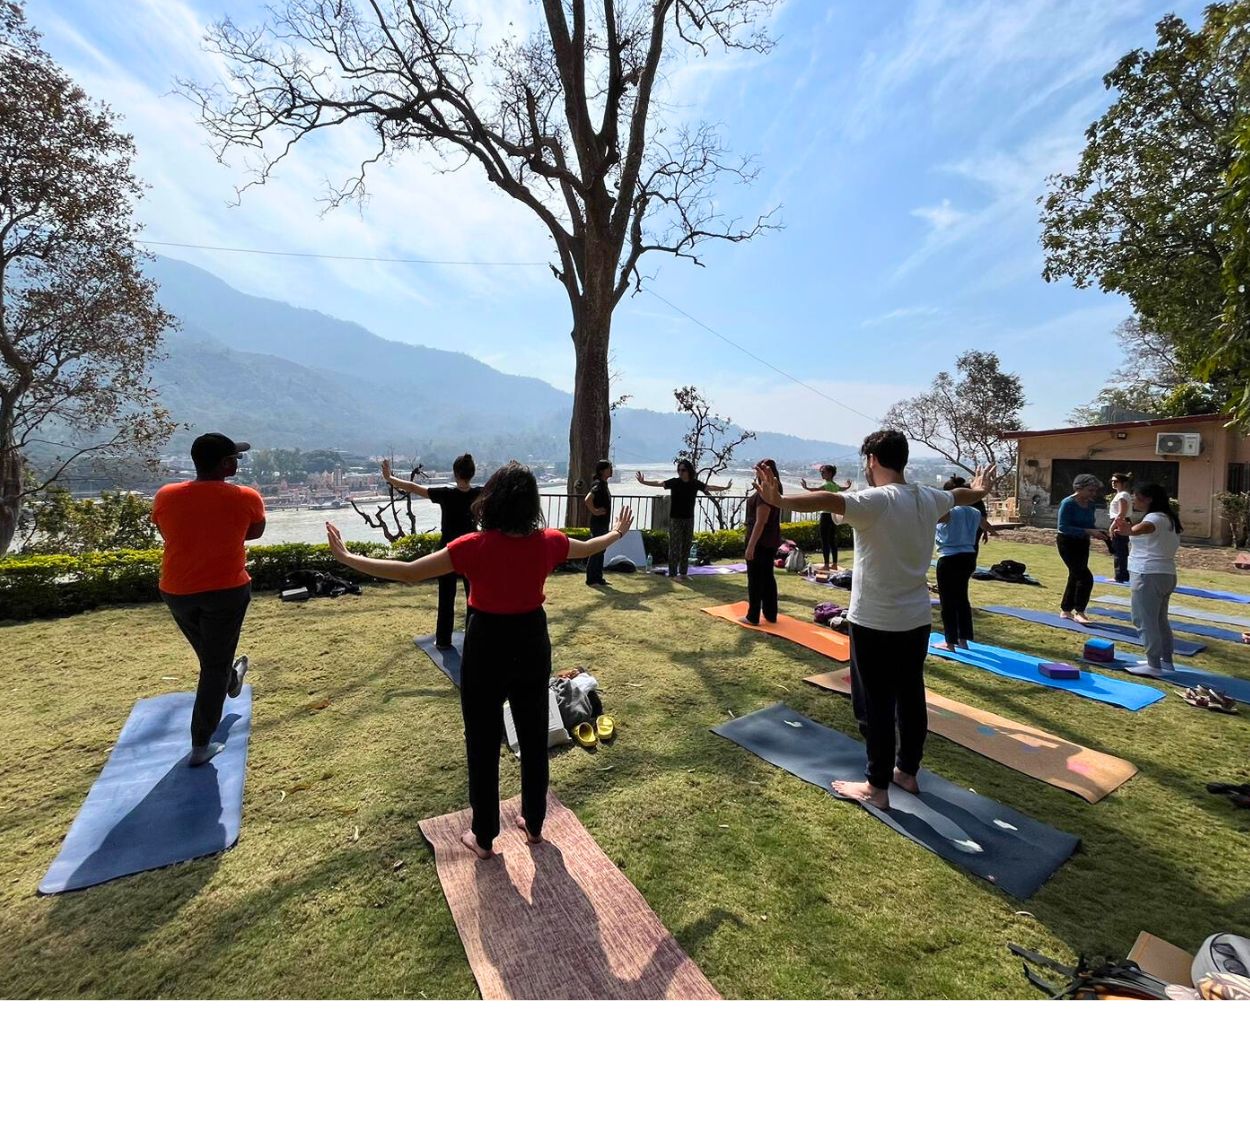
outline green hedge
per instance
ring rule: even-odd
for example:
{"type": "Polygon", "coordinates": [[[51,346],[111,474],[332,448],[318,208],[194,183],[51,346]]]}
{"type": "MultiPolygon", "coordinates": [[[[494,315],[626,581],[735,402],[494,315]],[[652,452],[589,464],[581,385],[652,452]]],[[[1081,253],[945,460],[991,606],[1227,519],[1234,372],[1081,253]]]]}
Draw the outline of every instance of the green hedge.
{"type": "MultiPolygon", "coordinates": [[[[157,601],[161,548],[144,550],[122,550],[81,555],[18,555],[0,559],[0,621],[17,621],[71,614],[98,607],[157,601]]],[[[347,580],[364,581],[368,579],[337,563],[326,545],[295,543],[248,548],[248,566],[256,591],[277,591],[291,572],[308,569],[331,572],[347,580]]],[[[437,550],[442,539],[435,533],[405,537],[390,547],[380,543],[350,542],[347,548],[360,555],[414,559],[437,550]]],[[[702,562],[743,558],[746,538],[740,530],[695,533],[702,562]]],[[[805,551],[819,547],[818,525],[813,521],[781,525],[783,537],[795,540],[805,551]]],[[[667,560],[667,531],[643,530],[645,552],[658,564],[667,560]]],[[[839,531],[839,544],[848,548],[851,530],[845,525],[839,531]]],[[[588,529],[567,529],[571,538],[588,539],[588,529]]]]}

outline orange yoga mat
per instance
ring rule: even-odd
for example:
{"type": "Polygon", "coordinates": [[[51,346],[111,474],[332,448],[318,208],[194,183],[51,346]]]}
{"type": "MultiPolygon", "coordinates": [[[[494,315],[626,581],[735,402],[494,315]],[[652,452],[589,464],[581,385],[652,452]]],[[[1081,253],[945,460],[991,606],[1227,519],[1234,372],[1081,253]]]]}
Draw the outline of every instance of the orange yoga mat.
{"type": "Polygon", "coordinates": [[[502,834],[496,839],[493,859],[481,861],[459,841],[472,819],[468,809],[420,822],[420,828],[434,849],[438,875],[472,970],[484,999],[718,999],[720,995],[647,904],[638,890],[602,850],[573,813],[549,793],[543,845],[531,848],[513,822],[520,808],[519,796],[501,805],[502,834]]]}
{"type": "MultiPolygon", "coordinates": [[[[930,730],[983,756],[1050,785],[1070,791],[1094,804],[1134,776],[1138,768],[1125,760],[1072,743],[1057,736],[941,696],[929,690],[927,697],[930,730]]],[[[851,692],[850,671],[844,670],[807,677],[804,681],[825,689],[847,695],[851,692]]]]}
{"type": "Polygon", "coordinates": [[[735,623],[746,629],[782,638],[842,662],[850,660],[850,642],[848,636],[813,623],[802,621],[780,614],[776,623],[762,622],[758,625],[747,624],[744,619],[749,605],[745,602],[701,609],[708,614],[735,623]]]}

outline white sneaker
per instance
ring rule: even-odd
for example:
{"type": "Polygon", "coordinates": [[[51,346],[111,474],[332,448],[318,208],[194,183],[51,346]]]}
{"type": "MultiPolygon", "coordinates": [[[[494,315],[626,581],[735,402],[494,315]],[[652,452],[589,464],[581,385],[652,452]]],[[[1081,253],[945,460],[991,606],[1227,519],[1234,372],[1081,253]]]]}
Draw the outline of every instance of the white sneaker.
{"type": "Polygon", "coordinates": [[[233,676],[232,683],[227,693],[230,698],[235,698],[240,695],[249,665],[248,657],[244,654],[235,660],[232,667],[233,676]]]}
{"type": "Polygon", "coordinates": [[[220,742],[212,742],[202,747],[193,747],[188,758],[188,765],[194,767],[207,763],[224,749],[224,744],[220,742]]]}

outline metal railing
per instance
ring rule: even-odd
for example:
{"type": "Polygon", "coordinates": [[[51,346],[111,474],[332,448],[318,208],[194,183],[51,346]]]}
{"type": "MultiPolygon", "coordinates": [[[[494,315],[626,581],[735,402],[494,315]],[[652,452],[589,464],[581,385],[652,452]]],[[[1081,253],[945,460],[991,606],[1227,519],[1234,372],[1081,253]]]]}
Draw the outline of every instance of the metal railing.
{"type": "MultiPolygon", "coordinates": [[[[741,530],[744,526],[746,496],[739,494],[724,496],[699,496],[695,503],[695,531],[715,531],[721,529],[741,530]]],[[[613,493],[613,514],[628,504],[634,514],[634,527],[640,529],[666,529],[668,525],[670,497],[667,493],[657,495],[619,494],[613,493]]],[[[541,493],[543,514],[551,527],[563,527],[569,498],[564,493],[541,493]]],[[[783,521],[815,521],[820,514],[783,511],[783,521]]],[[[589,516],[580,497],[576,497],[578,513],[576,520],[579,527],[589,527],[589,516]]]]}

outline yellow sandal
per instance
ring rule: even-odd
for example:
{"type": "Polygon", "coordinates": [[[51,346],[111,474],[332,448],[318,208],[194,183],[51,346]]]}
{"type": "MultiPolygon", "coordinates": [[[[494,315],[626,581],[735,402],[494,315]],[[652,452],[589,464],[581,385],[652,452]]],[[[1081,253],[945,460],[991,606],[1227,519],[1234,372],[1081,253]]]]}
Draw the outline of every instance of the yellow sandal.
{"type": "Polygon", "coordinates": [[[614,737],[615,729],[614,721],[610,716],[602,715],[596,719],[596,733],[600,741],[606,741],[614,737]]]}
{"type": "Polygon", "coordinates": [[[594,747],[598,741],[594,727],[589,722],[583,722],[576,725],[573,730],[573,735],[576,741],[583,747],[588,749],[594,747]]]}

